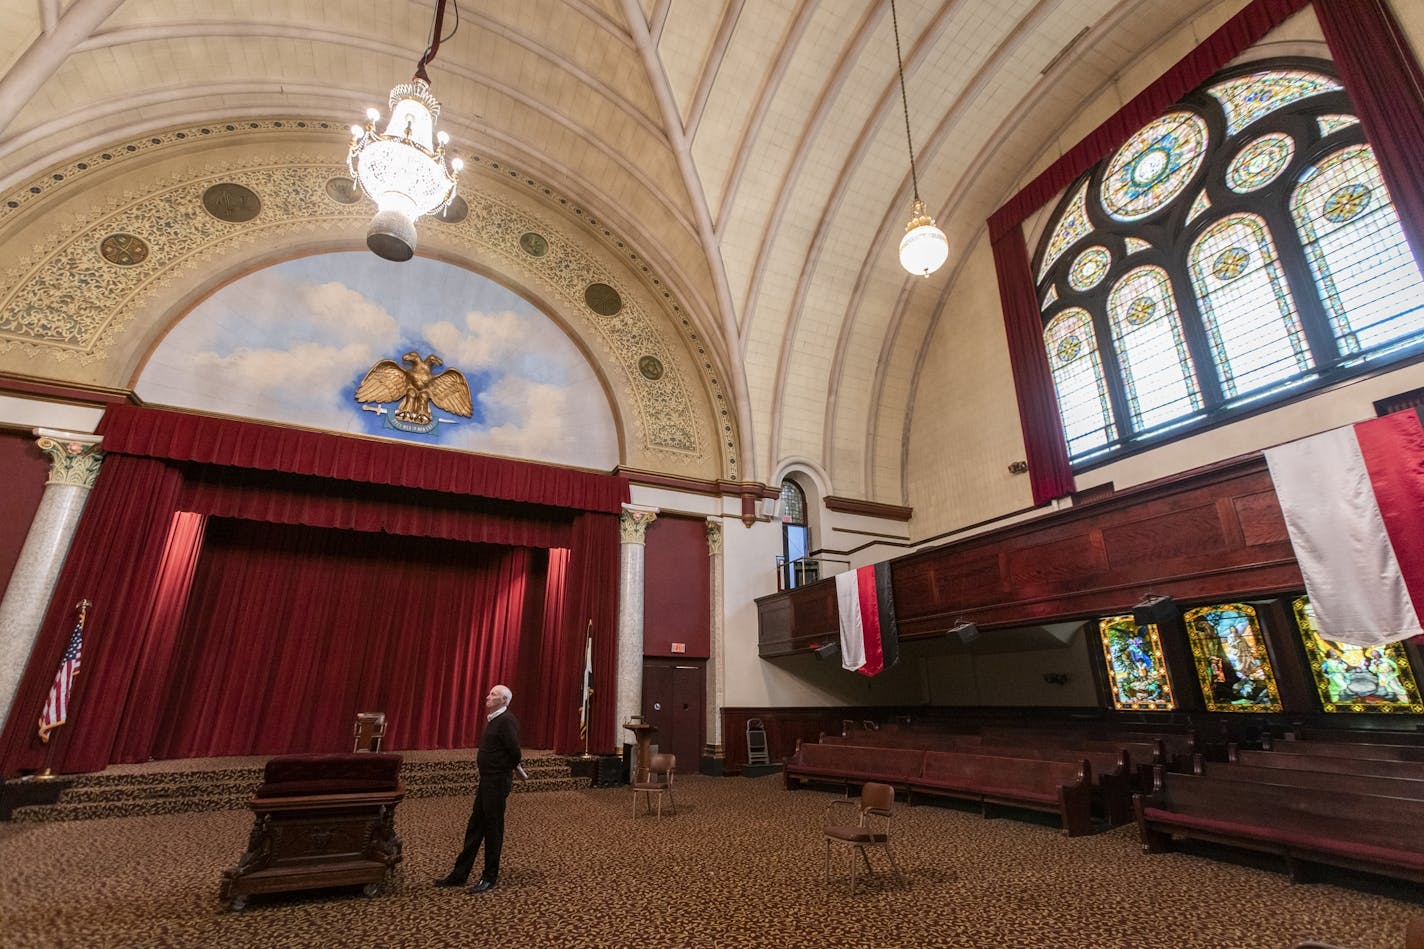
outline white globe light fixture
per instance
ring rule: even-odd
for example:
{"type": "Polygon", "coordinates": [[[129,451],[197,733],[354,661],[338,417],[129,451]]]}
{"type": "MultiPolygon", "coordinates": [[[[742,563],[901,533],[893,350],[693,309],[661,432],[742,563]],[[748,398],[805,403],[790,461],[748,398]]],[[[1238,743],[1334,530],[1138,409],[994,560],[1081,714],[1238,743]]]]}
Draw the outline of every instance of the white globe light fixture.
{"type": "Polygon", "coordinates": [[[446,0],[438,0],[432,43],[419,62],[413,79],[395,86],[389,95],[390,118],[383,133],[375,129],[380,117],[378,110],[368,109],[366,127],[353,125],[348,165],[353,180],[378,206],[368,231],[366,244],[375,254],[389,260],[404,261],[412,258],[417,241],[416,219],[444,208],[454,198],[462,162],[456,158],[447,166],[445,159],[446,133],[435,134],[435,123],[442,107],[431,92],[425,66],[434,58],[441,40],[440,32],[446,0]]]}
{"type": "Polygon", "coordinates": [[[902,267],[911,274],[927,277],[936,271],[947,261],[949,252],[947,236],[927,213],[918,192],[918,184],[909,119],[895,1],[890,0],[896,49],[898,71],[911,169],[914,198],[911,217],[906,227],[906,232],[899,245],[899,257],[902,267]]]}

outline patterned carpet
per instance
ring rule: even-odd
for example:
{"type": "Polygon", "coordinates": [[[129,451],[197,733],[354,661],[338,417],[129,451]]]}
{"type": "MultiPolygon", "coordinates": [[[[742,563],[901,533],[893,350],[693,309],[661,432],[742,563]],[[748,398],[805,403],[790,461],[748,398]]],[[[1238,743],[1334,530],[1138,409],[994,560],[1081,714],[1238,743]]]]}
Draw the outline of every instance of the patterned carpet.
{"type": "Polygon", "coordinates": [[[369,900],[353,890],[254,899],[245,913],[224,913],[216,902],[220,876],[242,853],[252,818],[244,811],[0,825],[0,944],[10,947],[289,947],[293,946],[724,947],[1265,947],[1283,949],[1308,938],[1354,949],[1399,949],[1407,916],[1423,912],[1416,889],[1374,880],[1292,886],[1276,866],[1266,869],[1190,854],[1143,855],[1132,826],[1071,841],[1035,818],[990,820],[954,807],[897,805],[894,829],[906,882],[877,874],[851,899],[843,876],[827,886],[819,828],[830,791],[782,791],[779,778],[679,777],[676,816],[633,818],[626,787],[521,794],[510,800],[504,867],[498,889],[478,897],[431,886],[447,870],[469,809],[467,796],[406,800],[396,813],[406,860],[388,890],[369,900]]]}

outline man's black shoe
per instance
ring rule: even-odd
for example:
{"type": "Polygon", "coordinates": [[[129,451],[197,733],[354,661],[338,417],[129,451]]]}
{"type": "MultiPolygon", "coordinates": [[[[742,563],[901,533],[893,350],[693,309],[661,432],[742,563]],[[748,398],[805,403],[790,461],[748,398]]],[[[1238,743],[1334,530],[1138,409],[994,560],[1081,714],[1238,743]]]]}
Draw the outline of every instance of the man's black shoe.
{"type": "Polygon", "coordinates": [[[434,880],[435,887],[454,887],[463,886],[466,881],[448,876],[434,880]]]}
{"type": "Polygon", "coordinates": [[[483,893],[495,888],[495,883],[482,878],[476,883],[466,888],[466,893],[475,894],[483,893]]]}

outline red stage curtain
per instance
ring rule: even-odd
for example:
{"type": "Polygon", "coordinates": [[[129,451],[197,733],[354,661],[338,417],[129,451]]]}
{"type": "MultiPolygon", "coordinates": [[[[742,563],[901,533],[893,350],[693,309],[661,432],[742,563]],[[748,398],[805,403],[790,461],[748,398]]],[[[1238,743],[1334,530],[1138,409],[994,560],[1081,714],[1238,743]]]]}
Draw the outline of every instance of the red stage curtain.
{"type": "Polygon", "coordinates": [[[435,448],[129,406],[109,406],[99,429],[107,453],[121,453],[388,485],[575,509],[617,513],[628,499],[628,482],[624,477],[435,448]]]}
{"type": "MultiPolygon", "coordinates": [[[[1022,222],[1074,182],[1078,177],[1121,145],[1133,132],[1165,111],[1276,26],[1307,5],[1310,0],[1255,0],[1017,193],[987,220],[1010,350],[1035,505],[1072,493],[1074,484],[1046,355],[1041,344],[1042,326],[1035,285],[1021,231],[1022,222]]],[[[1361,92],[1348,88],[1358,105],[1361,92]]]]}
{"type": "Polygon", "coordinates": [[[561,603],[561,634],[555,638],[556,652],[548,658],[558,677],[547,700],[553,719],[554,750],[567,753],[583,751],[578,725],[581,699],[585,636],[591,620],[594,640],[593,663],[594,700],[589,746],[593,753],[607,753],[616,747],[619,723],[615,722],[618,646],[617,635],[620,547],[618,516],[588,511],[575,519],[561,603]]]}
{"type": "Polygon", "coordinates": [[[1366,136],[1377,157],[1382,174],[1417,259],[1424,260],[1424,76],[1387,4],[1380,0],[1315,0],[1314,8],[1345,85],[1352,98],[1366,136]]]}
{"type": "MultiPolygon", "coordinates": [[[[213,519],[194,583],[175,665],[185,673],[171,678],[157,694],[131,693],[129,703],[158,705],[166,724],[148,755],[157,758],[346,751],[357,711],[385,711],[389,725],[385,745],[399,749],[471,747],[484,723],[483,697],[492,685],[514,679],[518,644],[525,629],[525,583],[531,552],[525,549],[213,519]]],[[[548,736],[526,729],[525,743],[547,748],[548,736]]]]}

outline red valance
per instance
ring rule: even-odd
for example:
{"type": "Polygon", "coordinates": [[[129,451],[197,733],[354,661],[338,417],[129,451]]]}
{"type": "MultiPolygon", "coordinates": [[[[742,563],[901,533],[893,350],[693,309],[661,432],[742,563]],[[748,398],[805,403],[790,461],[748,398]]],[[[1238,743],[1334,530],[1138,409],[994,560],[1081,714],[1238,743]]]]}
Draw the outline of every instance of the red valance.
{"type": "Polygon", "coordinates": [[[213,464],[427,490],[595,512],[617,513],[629,498],[629,485],[624,477],[435,448],[303,430],[266,424],[121,405],[108,407],[99,429],[105,452],[213,464]]]}

